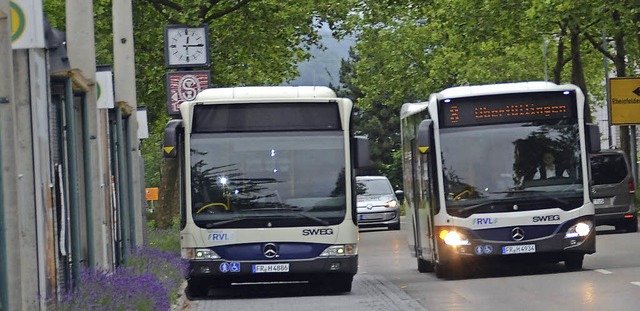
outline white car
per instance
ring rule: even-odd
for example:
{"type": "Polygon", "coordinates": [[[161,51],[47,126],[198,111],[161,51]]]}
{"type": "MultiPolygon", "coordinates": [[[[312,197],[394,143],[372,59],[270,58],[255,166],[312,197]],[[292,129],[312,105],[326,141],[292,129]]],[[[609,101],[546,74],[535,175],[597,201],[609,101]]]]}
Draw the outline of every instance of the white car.
{"type": "Polygon", "coordinates": [[[403,195],[401,190],[394,191],[392,186],[387,177],[383,176],[356,176],[357,192],[357,205],[358,223],[359,227],[387,227],[391,230],[400,230],[400,202],[397,197],[403,195]]]}

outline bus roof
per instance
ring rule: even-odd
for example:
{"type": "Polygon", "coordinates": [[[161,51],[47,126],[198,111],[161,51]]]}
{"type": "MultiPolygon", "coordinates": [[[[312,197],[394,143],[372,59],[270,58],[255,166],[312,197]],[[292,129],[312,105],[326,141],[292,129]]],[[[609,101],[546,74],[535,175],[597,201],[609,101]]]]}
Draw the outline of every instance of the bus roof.
{"type": "MultiPolygon", "coordinates": [[[[436,99],[457,98],[475,96],[490,95],[510,93],[521,93],[541,91],[551,91],[576,90],[582,94],[579,88],[572,84],[567,84],[559,85],[552,82],[542,81],[531,81],[527,82],[501,83],[492,84],[451,87],[430,95],[430,101],[434,96],[436,99]]],[[[426,102],[406,103],[402,105],[400,115],[401,119],[427,109],[429,101],[426,102]]]]}
{"type": "Polygon", "coordinates": [[[248,86],[244,87],[218,88],[211,88],[201,91],[197,96],[193,102],[219,101],[222,100],[237,100],[260,99],[284,99],[307,98],[336,98],[336,93],[328,87],[322,86],[248,86]]]}
{"type": "Polygon", "coordinates": [[[529,82],[503,83],[483,85],[462,86],[452,87],[435,94],[439,98],[456,98],[463,97],[487,95],[507,93],[513,93],[543,91],[573,90],[577,87],[573,85],[558,85],[552,82],[538,81],[531,81],[529,82]]]}
{"type": "Polygon", "coordinates": [[[400,118],[403,119],[409,116],[427,109],[428,103],[429,102],[421,102],[419,103],[406,103],[401,106],[400,118]]]}

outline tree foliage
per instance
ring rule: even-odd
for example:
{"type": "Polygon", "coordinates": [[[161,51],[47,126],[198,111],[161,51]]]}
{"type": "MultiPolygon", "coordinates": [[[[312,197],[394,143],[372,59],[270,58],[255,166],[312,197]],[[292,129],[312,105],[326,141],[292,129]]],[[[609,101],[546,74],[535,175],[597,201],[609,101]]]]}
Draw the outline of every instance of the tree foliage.
{"type": "MultiPolygon", "coordinates": [[[[371,121],[360,129],[375,137],[385,128],[387,137],[394,138],[395,143],[387,146],[376,143],[375,157],[399,152],[396,132],[399,126],[397,120],[390,123],[380,123],[380,118],[389,110],[399,114],[402,103],[427,100],[430,93],[449,87],[461,85],[540,80],[546,79],[558,83],[574,83],[583,89],[590,105],[604,105],[605,97],[603,55],[610,61],[625,59],[616,71],[620,77],[625,75],[621,69],[631,68],[637,72],[640,11],[633,1],[610,2],[601,0],[572,1],[568,0],[440,0],[423,1],[403,0],[363,0],[353,2],[349,13],[333,19],[343,21],[335,25],[337,34],[354,34],[357,38],[351,58],[345,68],[349,68],[348,75],[342,75],[343,82],[348,81],[347,86],[358,90],[356,105],[361,114],[371,121]],[[606,33],[606,47],[602,48],[601,34],[606,33]],[[619,50],[624,44],[633,47],[624,51],[619,50]],[[616,52],[624,54],[621,59],[616,52]]],[[[397,165],[392,160],[379,157],[381,165],[397,165]]],[[[402,178],[398,173],[390,179],[402,178]]]]}
{"type": "MultiPolygon", "coordinates": [[[[309,48],[320,41],[315,31],[324,21],[329,23],[336,37],[355,36],[357,43],[353,48],[350,59],[343,64],[341,93],[353,99],[356,105],[355,125],[359,133],[370,136],[376,173],[387,174],[396,185],[401,178],[399,148],[399,111],[402,103],[427,100],[429,94],[451,86],[546,79],[559,83],[574,83],[583,88],[591,105],[605,105],[603,57],[611,64],[611,68],[619,77],[637,73],[640,49],[640,10],[635,0],[608,1],[600,0],[360,0],[349,0],[329,3],[309,0],[133,0],[138,104],[148,107],[151,137],[144,142],[143,151],[146,161],[147,185],[158,185],[161,159],[158,148],[163,126],[170,117],[166,113],[165,75],[163,41],[163,27],[168,24],[209,25],[212,86],[272,85],[291,80],[298,75],[296,64],[309,58],[309,48]]],[[[98,64],[112,64],[111,0],[94,0],[98,64]]],[[[47,0],[45,4],[47,16],[55,27],[64,29],[64,0],[47,0]]]]}

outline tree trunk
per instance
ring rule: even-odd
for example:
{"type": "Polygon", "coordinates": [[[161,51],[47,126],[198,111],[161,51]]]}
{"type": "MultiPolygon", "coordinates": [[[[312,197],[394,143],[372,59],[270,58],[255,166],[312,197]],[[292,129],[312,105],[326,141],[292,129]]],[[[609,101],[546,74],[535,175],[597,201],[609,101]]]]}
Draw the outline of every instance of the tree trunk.
{"type": "Polygon", "coordinates": [[[565,51],[565,47],[564,44],[563,39],[566,34],[565,26],[562,26],[561,29],[560,37],[558,41],[558,47],[557,52],[556,63],[553,70],[553,82],[557,84],[561,84],[561,76],[565,61],[564,55],[565,51]]]}
{"type": "Polygon", "coordinates": [[[161,177],[159,191],[159,199],[156,211],[156,226],[160,229],[166,229],[171,227],[172,221],[175,218],[179,216],[180,196],[180,187],[179,178],[180,174],[179,170],[178,159],[174,159],[164,158],[161,167],[161,177]]]}
{"type": "Polygon", "coordinates": [[[588,93],[581,55],[580,47],[581,45],[580,34],[580,30],[576,27],[570,25],[570,47],[571,51],[572,73],[571,82],[579,87],[582,91],[585,96],[585,117],[588,122],[592,122],[592,118],[588,93]]]}
{"type": "MultiPolygon", "coordinates": [[[[626,51],[624,39],[624,35],[623,31],[619,30],[614,37],[615,47],[616,53],[614,59],[614,63],[616,70],[616,77],[626,77],[626,51]]],[[[629,157],[631,153],[630,150],[629,126],[620,126],[620,149],[624,151],[629,157]]],[[[613,13],[613,19],[619,29],[620,29],[621,25],[619,13],[617,11],[613,13]]]]}

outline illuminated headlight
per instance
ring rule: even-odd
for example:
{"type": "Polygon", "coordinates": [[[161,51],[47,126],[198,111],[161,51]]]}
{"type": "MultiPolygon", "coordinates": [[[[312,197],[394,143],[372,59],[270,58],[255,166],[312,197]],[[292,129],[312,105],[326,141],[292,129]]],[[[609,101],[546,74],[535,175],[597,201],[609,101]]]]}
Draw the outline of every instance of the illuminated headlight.
{"type": "Polygon", "coordinates": [[[452,246],[454,246],[469,245],[469,241],[467,237],[463,234],[455,231],[442,230],[439,235],[439,237],[443,240],[445,244],[452,246]]]}
{"type": "Polygon", "coordinates": [[[347,244],[343,245],[337,245],[331,246],[325,249],[320,255],[320,257],[329,257],[350,256],[357,255],[357,244],[347,244]]]}
{"type": "Polygon", "coordinates": [[[584,237],[588,235],[589,235],[593,226],[592,222],[588,221],[582,221],[584,222],[579,222],[570,227],[567,231],[565,235],[565,238],[571,238],[584,237]]]}
{"type": "Polygon", "coordinates": [[[385,203],[385,207],[391,208],[395,208],[397,206],[398,202],[396,200],[392,200],[390,201],[389,201],[385,203]]]}
{"type": "Polygon", "coordinates": [[[182,249],[182,257],[186,259],[193,260],[207,260],[220,259],[221,257],[211,249],[182,249]]]}

